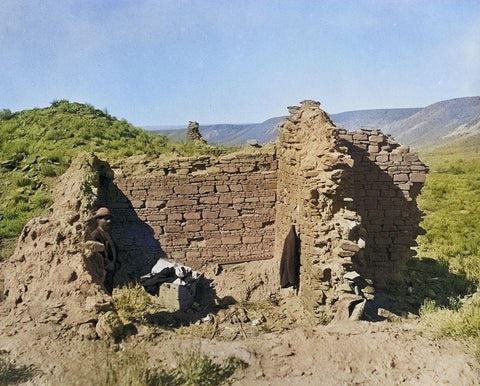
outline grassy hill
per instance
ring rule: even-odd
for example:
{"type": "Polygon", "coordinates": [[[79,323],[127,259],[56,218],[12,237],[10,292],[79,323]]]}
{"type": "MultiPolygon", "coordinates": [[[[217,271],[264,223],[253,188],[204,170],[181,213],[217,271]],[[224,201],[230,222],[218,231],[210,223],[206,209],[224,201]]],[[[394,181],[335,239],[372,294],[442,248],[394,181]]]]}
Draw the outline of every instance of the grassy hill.
{"type": "Polygon", "coordinates": [[[27,110],[14,113],[4,109],[0,113],[0,247],[4,247],[8,239],[18,236],[27,220],[41,214],[51,204],[50,187],[55,177],[63,173],[68,167],[73,157],[83,151],[91,151],[103,159],[110,160],[143,154],[153,157],[174,150],[181,154],[191,154],[198,150],[191,145],[173,145],[164,137],[136,128],[125,120],[120,120],[88,104],[72,103],[63,100],[53,102],[48,108],[27,110]]]}

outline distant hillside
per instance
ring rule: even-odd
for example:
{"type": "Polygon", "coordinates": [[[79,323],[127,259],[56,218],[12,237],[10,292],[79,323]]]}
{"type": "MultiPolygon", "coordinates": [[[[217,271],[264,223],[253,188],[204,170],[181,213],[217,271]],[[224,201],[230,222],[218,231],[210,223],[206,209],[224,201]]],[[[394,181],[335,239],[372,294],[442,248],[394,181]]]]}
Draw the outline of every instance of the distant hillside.
{"type": "Polygon", "coordinates": [[[332,114],[331,117],[336,126],[347,128],[348,130],[369,129],[379,129],[384,130],[397,121],[405,119],[422,110],[421,108],[406,108],[400,109],[382,109],[370,110],[352,111],[336,114],[332,114]]]}
{"type": "MultiPolygon", "coordinates": [[[[423,108],[408,108],[350,111],[331,115],[332,120],[337,126],[352,130],[356,130],[361,128],[380,129],[386,133],[392,134],[400,143],[416,147],[422,147],[443,144],[455,138],[473,135],[480,132],[480,97],[465,97],[439,102],[423,108]]],[[[258,124],[235,125],[231,124],[200,126],[200,130],[204,138],[212,144],[240,144],[250,140],[255,139],[262,143],[273,141],[278,137],[278,124],[284,121],[286,117],[275,117],[258,124]]],[[[185,139],[186,129],[182,130],[161,130],[157,132],[175,140],[181,141],[185,139]]]]}
{"type": "Polygon", "coordinates": [[[407,118],[393,123],[387,132],[391,134],[401,143],[418,147],[422,147],[436,145],[455,137],[470,135],[480,133],[480,97],[472,97],[458,98],[440,102],[433,104],[422,109],[418,112],[407,118]]]}
{"type": "MultiPolygon", "coordinates": [[[[200,125],[200,131],[204,139],[211,144],[220,144],[237,145],[245,143],[249,140],[256,140],[260,143],[267,143],[275,140],[277,136],[277,128],[278,124],[284,121],[286,117],[278,117],[256,124],[230,124],[200,125]]],[[[174,141],[185,141],[187,128],[179,129],[172,128],[168,129],[154,130],[155,133],[165,136],[174,141]]],[[[145,127],[147,130],[153,126],[145,127]]]]}

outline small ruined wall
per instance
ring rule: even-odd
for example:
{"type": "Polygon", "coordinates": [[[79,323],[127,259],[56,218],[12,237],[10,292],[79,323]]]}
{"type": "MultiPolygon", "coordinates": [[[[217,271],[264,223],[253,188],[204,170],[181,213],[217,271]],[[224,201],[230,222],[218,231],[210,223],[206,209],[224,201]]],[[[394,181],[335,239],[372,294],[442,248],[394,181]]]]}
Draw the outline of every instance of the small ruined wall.
{"type": "Polygon", "coordinates": [[[428,168],[421,162],[416,154],[410,153],[409,148],[400,145],[391,136],[385,135],[377,130],[363,130],[352,132],[341,130],[339,134],[353,160],[354,198],[356,209],[362,220],[362,226],[366,231],[366,244],[363,253],[357,256],[355,269],[360,273],[374,280],[378,288],[402,287],[405,273],[405,262],[413,253],[412,247],[416,245],[415,240],[420,232],[419,223],[421,215],[415,200],[425,181],[428,168]]]}
{"type": "Polygon", "coordinates": [[[207,262],[225,263],[267,259],[273,257],[274,230],[276,191],[276,175],[277,163],[273,151],[257,150],[250,153],[229,155],[216,158],[207,156],[175,159],[140,176],[117,175],[108,190],[107,201],[113,216],[113,234],[118,243],[121,255],[128,260],[125,265],[123,275],[127,281],[147,272],[160,256],[168,256],[193,267],[198,267],[207,262]]]}
{"type": "Polygon", "coordinates": [[[36,327],[38,336],[48,333],[50,329],[61,325],[82,326],[92,329],[100,313],[111,308],[110,301],[103,286],[104,275],[102,262],[95,253],[95,243],[86,241],[86,236],[89,230],[89,221],[97,201],[96,193],[102,177],[111,179],[111,171],[106,163],[102,162],[91,154],[84,153],[74,160],[65,174],[60,177],[53,191],[54,203],[48,216],[33,218],[25,226],[19,238],[14,252],[5,265],[4,269],[6,301],[0,306],[0,311],[10,315],[1,328],[14,334],[23,327],[31,331],[36,327]]]}

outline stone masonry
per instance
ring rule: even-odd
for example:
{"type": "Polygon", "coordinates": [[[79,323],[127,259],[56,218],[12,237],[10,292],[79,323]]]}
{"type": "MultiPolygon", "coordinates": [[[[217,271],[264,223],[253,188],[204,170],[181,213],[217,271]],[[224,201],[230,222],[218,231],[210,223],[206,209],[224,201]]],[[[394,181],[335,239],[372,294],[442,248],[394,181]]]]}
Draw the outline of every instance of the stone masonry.
{"type": "Polygon", "coordinates": [[[301,261],[299,294],[307,308],[320,319],[342,314],[351,318],[352,314],[361,314],[366,299],[372,299],[377,291],[402,290],[406,259],[411,258],[416,236],[420,233],[419,223],[420,215],[415,200],[425,180],[427,169],[416,156],[381,132],[364,130],[351,132],[335,127],[326,113],[320,109],[318,101],[303,101],[301,105],[289,108],[290,114],[280,128],[276,146],[216,157],[212,156],[177,158],[152,168],[142,175],[119,173],[107,184],[106,203],[113,212],[113,233],[119,244],[120,254],[124,261],[118,283],[134,279],[149,271],[159,257],[167,256],[198,269],[206,263],[231,263],[274,258],[271,264],[279,264],[283,242],[291,226],[295,225],[301,246],[300,257],[301,261]]]}
{"type": "Polygon", "coordinates": [[[353,200],[351,196],[352,169],[354,162],[338,141],[338,130],[333,124],[327,114],[320,109],[318,101],[303,101],[300,107],[289,107],[291,114],[280,128],[278,152],[278,192],[276,222],[276,254],[281,254],[282,241],[291,225],[295,225],[301,244],[300,294],[307,308],[322,318],[325,306],[330,306],[351,290],[344,275],[353,268],[353,258],[360,249],[359,236],[360,218],[353,209],[353,200]]]}
{"type": "Polygon", "coordinates": [[[354,197],[357,213],[362,217],[362,226],[366,232],[366,243],[364,252],[358,256],[355,269],[374,280],[379,288],[385,288],[389,286],[401,286],[406,260],[414,254],[411,247],[415,245],[415,239],[421,231],[418,225],[422,214],[418,209],[415,200],[424,183],[428,169],[419,159],[417,155],[409,152],[409,148],[400,145],[390,136],[385,135],[377,130],[364,130],[353,132],[342,130],[339,133],[353,160],[354,197]]]}
{"type": "Polygon", "coordinates": [[[113,216],[113,233],[119,244],[120,252],[126,262],[123,273],[126,280],[135,278],[149,271],[158,258],[165,255],[196,268],[208,262],[227,263],[266,259],[273,257],[275,208],[277,180],[276,172],[277,164],[274,152],[257,150],[244,154],[236,154],[219,157],[196,157],[175,159],[143,176],[119,176],[109,185],[106,204],[111,208],[113,216]]]}

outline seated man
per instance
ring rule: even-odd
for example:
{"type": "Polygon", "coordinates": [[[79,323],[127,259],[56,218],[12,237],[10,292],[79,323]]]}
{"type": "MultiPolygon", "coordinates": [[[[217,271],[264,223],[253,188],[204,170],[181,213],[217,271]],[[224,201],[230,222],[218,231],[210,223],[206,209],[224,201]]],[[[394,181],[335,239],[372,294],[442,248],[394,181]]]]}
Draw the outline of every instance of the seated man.
{"type": "Polygon", "coordinates": [[[108,293],[112,294],[113,286],[113,280],[115,272],[118,268],[118,254],[117,247],[113,239],[109,233],[110,223],[110,213],[109,209],[105,207],[101,207],[96,212],[93,218],[96,220],[96,227],[93,232],[89,235],[88,239],[102,243],[105,247],[103,251],[98,253],[103,257],[103,264],[105,271],[105,276],[104,285],[108,293]]]}

